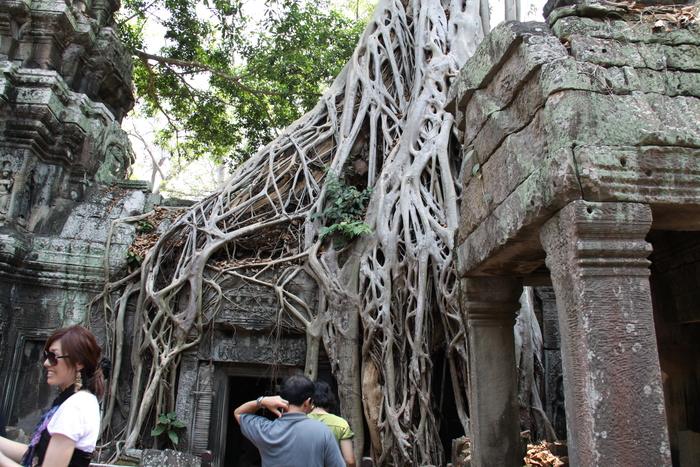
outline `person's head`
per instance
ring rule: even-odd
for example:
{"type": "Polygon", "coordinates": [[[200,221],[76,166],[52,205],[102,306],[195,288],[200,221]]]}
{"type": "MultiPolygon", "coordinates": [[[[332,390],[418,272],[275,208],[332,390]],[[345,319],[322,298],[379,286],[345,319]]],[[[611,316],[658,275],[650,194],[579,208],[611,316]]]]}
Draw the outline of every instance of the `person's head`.
{"type": "Polygon", "coordinates": [[[313,397],[315,388],[314,384],[310,379],[303,375],[292,375],[283,380],[280,391],[280,396],[284,399],[288,401],[290,405],[302,407],[306,401],[309,401],[309,408],[311,399],[313,397]]]}
{"type": "Polygon", "coordinates": [[[44,347],[45,355],[44,365],[48,371],[47,381],[49,385],[59,386],[62,390],[75,383],[80,373],[82,381],[82,387],[88,389],[99,398],[104,394],[105,384],[100,358],[101,350],[92,334],[85,327],[75,325],[57,330],[49,337],[44,347]]]}
{"type": "Polygon", "coordinates": [[[312,398],[314,405],[323,409],[326,411],[331,412],[336,409],[337,401],[335,396],[332,392],[330,387],[327,383],[323,382],[317,382],[315,385],[315,390],[313,398],[312,398]]]}

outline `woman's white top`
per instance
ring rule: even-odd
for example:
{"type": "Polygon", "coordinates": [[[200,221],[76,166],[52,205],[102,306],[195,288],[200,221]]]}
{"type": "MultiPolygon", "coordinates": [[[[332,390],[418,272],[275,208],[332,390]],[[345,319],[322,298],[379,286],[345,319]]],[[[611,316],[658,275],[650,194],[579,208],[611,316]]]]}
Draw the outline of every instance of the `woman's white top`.
{"type": "Polygon", "coordinates": [[[49,434],[61,434],[76,442],[76,448],[86,452],[93,452],[95,448],[99,433],[101,417],[99,404],[96,397],[88,391],[81,390],[62,403],[50,421],[47,427],[49,434]]]}

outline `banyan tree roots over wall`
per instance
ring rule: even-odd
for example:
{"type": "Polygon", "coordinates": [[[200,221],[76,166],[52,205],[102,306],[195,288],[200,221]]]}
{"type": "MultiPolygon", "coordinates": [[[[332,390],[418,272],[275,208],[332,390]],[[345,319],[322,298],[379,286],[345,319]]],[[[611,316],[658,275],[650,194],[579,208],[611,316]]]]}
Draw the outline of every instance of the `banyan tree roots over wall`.
{"type": "MultiPolygon", "coordinates": [[[[136,335],[131,363],[135,372],[129,423],[123,435],[127,448],[135,445],[140,434],[151,428],[149,414],[163,410],[165,387],[172,387],[181,352],[195,346],[226,298],[222,283],[232,278],[270,289],[276,296],[280,324],[305,330],[307,337],[306,373],[315,377],[320,344],[324,346],[340,389],[341,409],[357,434],[356,447],[363,448],[363,417],[369,427],[373,455],[379,465],[420,465],[444,463],[433,377],[434,359],[438,348],[449,364],[460,419],[465,429],[468,423],[465,394],[467,385],[465,327],[458,310],[453,237],[458,221],[459,177],[460,161],[450,146],[453,119],[443,108],[451,80],[482,39],[481,4],[462,0],[384,0],[379,4],[350,62],[316,107],[238,169],[223,188],[187,211],[162,235],[132,278],[121,282],[123,303],[130,294],[137,307],[136,335]],[[347,243],[320,233],[333,222],[322,214],[346,186],[372,190],[362,220],[372,230],[347,243]],[[302,275],[316,282],[319,295],[312,305],[298,296],[291,284],[302,275]],[[341,182],[329,187],[331,178],[341,182]]],[[[107,309],[115,331],[121,329],[124,305],[107,309]]]]}

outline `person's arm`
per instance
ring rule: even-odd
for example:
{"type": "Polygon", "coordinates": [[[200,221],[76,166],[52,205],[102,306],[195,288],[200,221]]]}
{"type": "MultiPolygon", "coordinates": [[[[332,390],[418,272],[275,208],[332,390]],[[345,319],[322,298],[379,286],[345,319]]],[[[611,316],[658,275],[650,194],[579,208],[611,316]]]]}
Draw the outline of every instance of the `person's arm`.
{"type": "Polygon", "coordinates": [[[76,441],[73,440],[62,434],[54,433],[49,442],[42,467],[68,467],[76,446],[76,441]]]}
{"type": "MultiPolygon", "coordinates": [[[[14,463],[19,463],[21,460],[28,447],[27,445],[10,440],[6,438],[0,437],[0,453],[4,455],[7,459],[16,462],[14,463]]],[[[0,464],[1,467],[4,464],[0,464]]]]}
{"type": "Polygon", "coordinates": [[[349,438],[347,439],[340,440],[340,449],[343,457],[345,461],[347,467],[356,467],[356,459],[353,448],[352,439],[349,438]]]}
{"type": "MultiPolygon", "coordinates": [[[[68,467],[75,448],[76,442],[65,436],[60,434],[53,434],[49,442],[42,467],[68,467]]],[[[27,446],[2,438],[2,452],[0,452],[0,467],[23,467],[19,463],[23,455],[26,450],[27,446]],[[12,452],[6,455],[5,447],[8,441],[17,445],[24,446],[22,453],[17,457],[17,452],[12,452]]],[[[10,450],[20,451],[16,447],[8,449],[10,450]]]]}
{"type": "Polygon", "coordinates": [[[267,397],[260,398],[260,404],[255,400],[247,402],[238,407],[234,412],[234,416],[237,422],[240,424],[240,415],[245,414],[252,414],[261,408],[265,408],[279,417],[281,417],[282,414],[280,410],[288,410],[289,406],[287,401],[279,396],[271,396],[267,397]]]}
{"type": "Polygon", "coordinates": [[[1,451],[0,452],[0,467],[22,467],[22,466],[13,460],[9,458],[1,451]]]}

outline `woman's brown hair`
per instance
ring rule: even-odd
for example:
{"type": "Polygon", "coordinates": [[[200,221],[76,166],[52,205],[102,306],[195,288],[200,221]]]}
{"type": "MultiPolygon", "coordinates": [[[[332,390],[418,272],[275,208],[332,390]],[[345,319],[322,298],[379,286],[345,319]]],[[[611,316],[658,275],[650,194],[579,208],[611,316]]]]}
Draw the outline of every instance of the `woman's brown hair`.
{"type": "Polygon", "coordinates": [[[50,336],[46,343],[45,348],[48,351],[51,345],[56,341],[60,339],[63,353],[68,356],[67,361],[69,367],[73,368],[79,363],[83,365],[83,369],[81,371],[84,388],[90,390],[96,397],[101,398],[105,391],[105,383],[100,359],[101,349],[92,333],[82,326],[76,325],[59,329],[50,336]]]}

